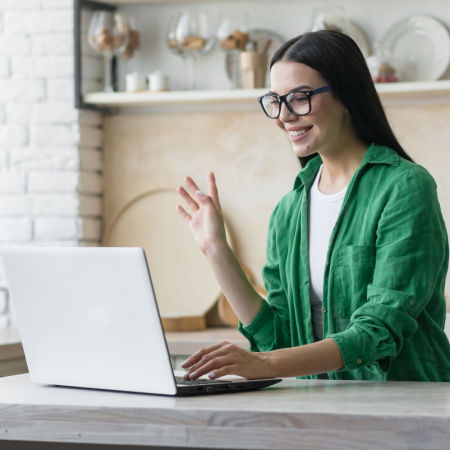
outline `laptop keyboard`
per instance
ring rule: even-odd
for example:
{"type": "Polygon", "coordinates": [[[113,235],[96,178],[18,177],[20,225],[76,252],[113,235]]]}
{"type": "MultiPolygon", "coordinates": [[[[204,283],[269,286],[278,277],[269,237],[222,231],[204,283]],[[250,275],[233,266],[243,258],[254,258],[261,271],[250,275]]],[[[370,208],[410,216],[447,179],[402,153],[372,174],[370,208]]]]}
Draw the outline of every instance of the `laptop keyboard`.
{"type": "Polygon", "coordinates": [[[179,385],[197,385],[212,384],[216,384],[227,383],[226,381],[220,380],[202,379],[190,380],[186,380],[181,377],[177,376],[175,376],[176,384],[179,385]]]}

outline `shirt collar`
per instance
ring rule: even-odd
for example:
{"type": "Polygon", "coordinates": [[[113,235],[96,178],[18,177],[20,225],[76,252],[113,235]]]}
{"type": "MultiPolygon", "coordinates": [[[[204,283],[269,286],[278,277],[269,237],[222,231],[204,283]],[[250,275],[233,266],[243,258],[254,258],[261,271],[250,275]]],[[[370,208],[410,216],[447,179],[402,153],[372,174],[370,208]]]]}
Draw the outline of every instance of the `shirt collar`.
{"type": "MultiPolygon", "coordinates": [[[[368,164],[386,164],[394,166],[398,166],[401,158],[397,152],[388,147],[375,145],[373,142],[368,148],[365,153],[358,171],[368,164]]],[[[300,171],[295,180],[293,189],[295,190],[302,186],[305,186],[308,192],[312,185],[322,162],[320,155],[318,155],[310,160],[305,167],[300,171]]]]}

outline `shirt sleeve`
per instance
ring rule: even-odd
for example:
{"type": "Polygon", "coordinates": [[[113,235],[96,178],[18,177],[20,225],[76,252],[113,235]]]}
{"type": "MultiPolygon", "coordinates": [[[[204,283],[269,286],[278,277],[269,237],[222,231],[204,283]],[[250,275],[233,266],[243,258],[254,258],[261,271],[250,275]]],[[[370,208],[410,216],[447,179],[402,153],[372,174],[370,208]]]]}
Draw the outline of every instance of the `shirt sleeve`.
{"type": "Polygon", "coordinates": [[[248,340],[250,344],[250,350],[255,351],[268,351],[280,348],[290,347],[291,343],[289,324],[288,304],[280,275],[280,263],[277,248],[277,217],[278,205],[272,214],[269,224],[268,236],[266,250],[267,256],[267,260],[262,272],[264,283],[267,293],[267,300],[263,302],[262,307],[252,322],[248,325],[244,325],[239,321],[238,329],[248,340]]]}
{"type": "Polygon", "coordinates": [[[381,214],[378,224],[376,243],[376,259],[373,280],[367,289],[367,302],[352,314],[349,325],[346,330],[329,336],[336,341],[341,351],[344,363],[342,370],[353,370],[362,366],[376,364],[383,372],[388,372],[392,361],[401,351],[405,340],[414,334],[418,326],[416,319],[426,306],[434,291],[440,273],[448,264],[448,238],[437,196],[435,182],[429,173],[420,166],[416,166],[391,186],[391,194],[381,214]]]}

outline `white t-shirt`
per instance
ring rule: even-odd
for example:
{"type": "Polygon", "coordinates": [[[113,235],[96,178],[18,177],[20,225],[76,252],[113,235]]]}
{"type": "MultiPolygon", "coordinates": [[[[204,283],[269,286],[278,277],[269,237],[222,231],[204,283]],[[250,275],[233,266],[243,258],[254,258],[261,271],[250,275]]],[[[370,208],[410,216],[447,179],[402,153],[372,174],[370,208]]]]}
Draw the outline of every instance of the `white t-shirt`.
{"type": "Polygon", "coordinates": [[[338,217],[345,195],[347,187],[337,193],[329,194],[325,194],[320,191],[318,185],[323,167],[323,163],[320,167],[314,182],[309,193],[309,257],[310,279],[310,292],[312,320],[314,335],[317,340],[323,339],[323,316],[322,309],[324,273],[329,242],[333,229],[338,217]]]}

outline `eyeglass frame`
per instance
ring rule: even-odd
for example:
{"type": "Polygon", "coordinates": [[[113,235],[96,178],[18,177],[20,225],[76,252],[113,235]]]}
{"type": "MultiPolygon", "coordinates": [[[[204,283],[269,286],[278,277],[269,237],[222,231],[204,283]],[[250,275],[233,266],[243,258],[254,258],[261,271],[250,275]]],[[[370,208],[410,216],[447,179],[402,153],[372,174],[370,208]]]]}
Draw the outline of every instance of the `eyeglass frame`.
{"type": "Polygon", "coordinates": [[[311,113],[311,97],[314,95],[327,92],[331,92],[331,88],[328,84],[319,88],[312,90],[303,90],[302,88],[294,89],[290,91],[286,94],[281,96],[274,93],[267,93],[257,98],[263,110],[267,117],[271,119],[275,119],[279,118],[281,111],[281,106],[283,102],[289,111],[291,113],[296,116],[303,116],[307,115],[311,113]],[[308,100],[309,109],[307,113],[299,114],[292,110],[289,104],[286,99],[289,95],[294,94],[299,92],[305,94],[308,100]],[[279,109],[278,113],[275,117],[271,117],[266,111],[263,105],[262,99],[267,96],[277,97],[278,101],[279,109]]]}

